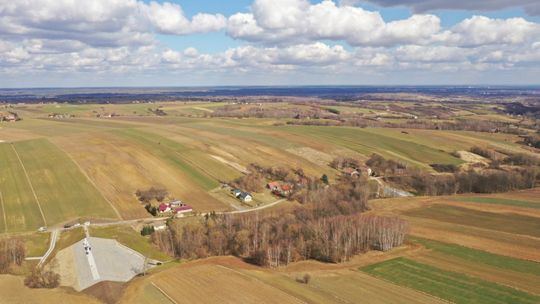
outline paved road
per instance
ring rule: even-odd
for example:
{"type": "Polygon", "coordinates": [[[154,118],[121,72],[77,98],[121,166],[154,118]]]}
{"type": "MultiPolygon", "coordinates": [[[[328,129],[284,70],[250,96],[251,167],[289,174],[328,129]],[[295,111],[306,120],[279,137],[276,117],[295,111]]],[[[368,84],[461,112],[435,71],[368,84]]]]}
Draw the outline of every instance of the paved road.
{"type": "Polygon", "coordinates": [[[40,266],[46,261],[49,256],[53,251],[55,247],[59,233],[60,233],[60,231],[56,229],[55,229],[51,231],[51,239],[48,250],[46,252],[41,258],[39,264],[38,262],[38,266],[40,266]]]}

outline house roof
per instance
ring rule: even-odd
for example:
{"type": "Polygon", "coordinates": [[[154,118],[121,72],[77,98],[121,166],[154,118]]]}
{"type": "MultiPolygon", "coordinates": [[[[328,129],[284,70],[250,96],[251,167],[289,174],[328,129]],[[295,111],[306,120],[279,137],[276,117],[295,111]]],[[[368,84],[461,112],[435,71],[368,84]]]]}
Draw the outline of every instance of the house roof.
{"type": "Polygon", "coordinates": [[[169,205],[164,203],[161,203],[159,206],[159,211],[162,212],[166,211],[169,207],[169,205]]]}
{"type": "Polygon", "coordinates": [[[288,184],[285,184],[281,186],[281,190],[284,191],[289,191],[293,188],[288,184]]]}
{"type": "Polygon", "coordinates": [[[280,186],[280,183],[277,181],[272,181],[274,182],[270,182],[266,185],[270,188],[276,188],[280,186]]]}
{"type": "Polygon", "coordinates": [[[174,209],[175,212],[182,212],[191,211],[193,210],[191,206],[187,205],[183,206],[182,206],[174,209]]]}
{"type": "Polygon", "coordinates": [[[242,192],[239,197],[242,199],[244,199],[249,196],[252,197],[252,195],[250,193],[246,192],[242,192]]]}

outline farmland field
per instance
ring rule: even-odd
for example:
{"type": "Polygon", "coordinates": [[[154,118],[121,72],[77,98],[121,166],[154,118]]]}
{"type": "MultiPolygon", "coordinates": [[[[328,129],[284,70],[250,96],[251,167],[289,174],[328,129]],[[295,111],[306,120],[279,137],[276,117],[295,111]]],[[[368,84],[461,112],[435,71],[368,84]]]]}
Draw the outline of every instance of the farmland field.
{"type": "Polygon", "coordinates": [[[428,219],[451,223],[489,229],[511,233],[540,237],[540,222],[538,218],[512,214],[502,214],[487,212],[473,210],[465,208],[437,204],[429,207],[405,212],[404,214],[409,216],[426,218],[428,219]]]}
{"type": "Polygon", "coordinates": [[[416,261],[445,269],[466,274],[535,294],[540,294],[540,263],[536,262],[508,257],[453,244],[418,238],[412,238],[413,242],[423,246],[429,250],[410,257],[408,257],[416,261]]]}
{"type": "Polygon", "coordinates": [[[92,217],[115,218],[113,209],[65,153],[45,139],[20,142],[14,144],[32,184],[48,224],[53,224],[77,217],[92,217]]]}
{"type": "Polygon", "coordinates": [[[484,197],[460,197],[455,199],[458,201],[477,203],[490,204],[503,205],[520,207],[529,208],[540,209],[540,202],[536,202],[520,200],[506,199],[502,198],[484,197]]]}
{"type": "Polygon", "coordinates": [[[0,144],[0,203],[2,203],[2,211],[3,215],[0,219],[1,223],[0,230],[6,232],[14,232],[19,231],[34,230],[45,224],[44,219],[41,214],[38,203],[33,195],[32,189],[14,148],[11,144],[0,144]]]}
{"type": "Polygon", "coordinates": [[[295,276],[302,275],[297,273],[278,272],[256,268],[231,257],[222,257],[188,263],[155,274],[153,278],[138,281],[128,288],[122,303],[142,303],[140,299],[144,299],[150,303],[155,302],[165,295],[173,299],[178,303],[188,303],[192,302],[205,303],[261,303],[335,303],[336,301],[344,303],[356,303],[360,301],[367,301],[371,303],[393,303],[398,301],[402,303],[443,303],[437,299],[354,271],[330,272],[314,274],[310,284],[303,284],[296,281],[295,276]],[[173,288],[181,285],[185,288],[173,288]]]}
{"type": "Polygon", "coordinates": [[[534,295],[480,279],[459,273],[445,270],[425,264],[419,263],[409,259],[403,258],[394,259],[362,268],[362,271],[400,285],[415,289],[455,303],[537,303],[540,299],[540,297],[534,295]]]}
{"type": "MultiPolygon", "coordinates": [[[[455,244],[500,255],[540,262],[540,240],[533,235],[538,234],[538,214],[535,209],[527,209],[520,207],[489,204],[457,203],[461,196],[454,197],[425,197],[376,200],[371,202],[372,212],[386,214],[399,214],[408,220],[411,226],[410,232],[413,236],[455,244]]],[[[533,189],[494,195],[499,198],[512,197],[517,200],[533,200],[539,189],[533,189]]],[[[483,197],[486,195],[470,196],[466,197],[483,197]]]]}
{"type": "MultiPolygon", "coordinates": [[[[221,186],[247,174],[252,163],[270,167],[301,168],[307,175],[317,179],[326,173],[332,185],[342,173],[329,165],[335,157],[352,157],[362,162],[375,153],[433,173],[430,163],[472,166],[472,161],[453,152],[463,152],[477,146],[532,155],[534,151],[518,143],[520,138],[511,134],[423,129],[337,126],[315,126],[288,124],[286,119],[266,117],[260,118],[210,117],[228,104],[224,102],[160,103],[86,105],[29,105],[19,108],[25,119],[17,123],[1,125],[0,132],[0,232],[5,237],[23,237],[30,256],[40,256],[47,248],[48,234],[29,234],[43,224],[55,229],[75,220],[148,220],[151,216],[135,195],[137,191],[155,187],[167,189],[169,199],[179,199],[193,206],[196,212],[228,211],[266,205],[280,200],[266,189],[260,193],[254,192],[254,201],[247,205],[230,195],[229,188],[221,186]],[[52,112],[73,115],[77,117],[52,119],[47,115],[52,112]],[[153,111],[158,108],[168,113],[158,117],[153,111]],[[113,117],[103,116],[111,113],[119,115],[113,117]]],[[[331,264],[309,261],[295,263],[277,269],[259,268],[232,257],[219,257],[193,261],[180,260],[166,263],[127,284],[120,303],[263,303],[442,303],[446,301],[465,303],[465,296],[479,303],[536,303],[540,294],[540,225],[540,189],[536,188],[509,193],[489,194],[464,194],[440,197],[419,197],[370,200],[371,213],[398,216],[408,221],[411,234],[404,245],[389,252],[368,252],[342,264],[331,264]],[[309,284],[298,282],[306,273],[311,275],[309,284]]],[[[90,227],[93,236],[115,239],[145,255],[163,261],[172,259],[153,245],[149,238],[140,236],[140,223],[125,221],[126,226],[90,227]]],[[[81,228],[62,232],[53,254],[85,237],[81,228]]],[[[356,113],[374,117],[384,111],[344,106],[331,107],[350,114],[356,113]]],[[[264,109],[309,110],[311,106],[277,103],[261,105],[264,109]]],[[[293,200],[275,206],[269,211],[293,209],[298,203],[293,200]]],[[[399,123],[404,120],[392,112],[387,121],[399,123]]],[[[246,111],[260,106],[240,105],[240,111],[246,111]]],[[[452,109],[462,115],[471,115],[471,111],[452,109]]],[[[489,113],[489,109],[481,107],[477,111],[489,113]]]]}

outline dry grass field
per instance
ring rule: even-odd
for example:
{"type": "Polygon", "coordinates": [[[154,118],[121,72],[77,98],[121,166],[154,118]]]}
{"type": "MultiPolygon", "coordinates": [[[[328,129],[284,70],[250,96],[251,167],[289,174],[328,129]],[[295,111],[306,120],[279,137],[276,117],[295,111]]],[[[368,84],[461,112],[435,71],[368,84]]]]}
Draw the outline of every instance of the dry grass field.
{"type": "Polygon", "coordinates": [[[357,303],[362,300],[371,303],[443,303],[432,297],[394,285],[358,272],[346,269],[337,271],[324,271],[313,273],[309,284],[304,284],[295,280],[304,273],[263,269],[247,264],[236,258],[230,257],[220,257],[187,263],[144,278],[137,279],[127,288],[121,303],[158,303],[158,299],[163,297],[171,299],[177,303],[329,303],[357,303]]]}
{"type": "Polygon", "coordinates": [[[101,303],[97,299],[66,289],[61,288],[53,289],[31,289],[23,285],[23,277],[8,275],[0,275],[0,303],[21,304],[52,304],[56,303],[77,304],[97,304],[101,303]]]}

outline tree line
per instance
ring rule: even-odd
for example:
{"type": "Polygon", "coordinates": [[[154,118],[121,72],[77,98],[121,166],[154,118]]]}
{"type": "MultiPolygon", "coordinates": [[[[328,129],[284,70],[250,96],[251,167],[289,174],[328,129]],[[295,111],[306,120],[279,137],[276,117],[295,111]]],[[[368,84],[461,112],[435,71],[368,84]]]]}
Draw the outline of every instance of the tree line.
{"type": "Polygon", "coordinates": [[[21,266],[25,259],[26,255],[26,249],[24,243],[21,239],[15,238],[5,239],[0,240],[0,273],[3,274],[7,273],[11,270],[12,266],[21,266]]]}
{"type": "Polygon", "coordinates": [[[402,244],[407,230],[407,222],[396,217],[380,216],[362,213],[367,210],[368,187],[365,179],[344,179],[333,185],[327,185],[315,178],[308,178],[311,182],[298,189],[295,198],[302,204],[292,210],[238,215],[221,215],[211,214],[203,218],[187,221],[170,221],[168,230],[155,232],[151,237],[154,243],[166,252],[181,259],[192,259],[223,255],[235,255],[257,265],[275,267],[302,260],[311,259],[327,262],[341,262],[349,260],[352,256],[370,250],[380,250],[385,251],[402,244]]]}

